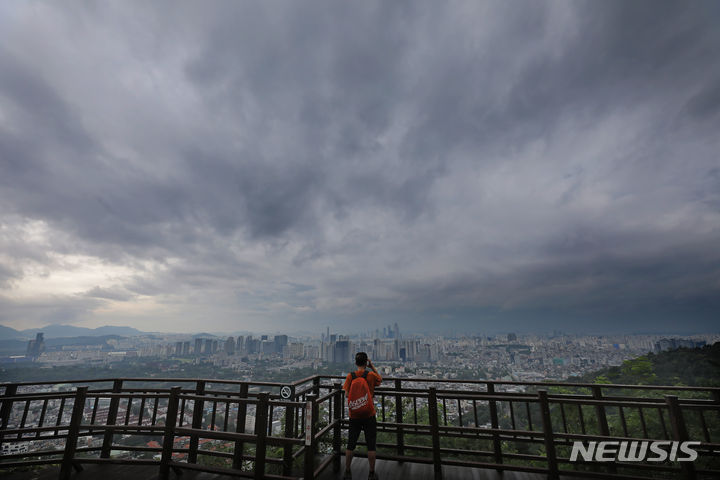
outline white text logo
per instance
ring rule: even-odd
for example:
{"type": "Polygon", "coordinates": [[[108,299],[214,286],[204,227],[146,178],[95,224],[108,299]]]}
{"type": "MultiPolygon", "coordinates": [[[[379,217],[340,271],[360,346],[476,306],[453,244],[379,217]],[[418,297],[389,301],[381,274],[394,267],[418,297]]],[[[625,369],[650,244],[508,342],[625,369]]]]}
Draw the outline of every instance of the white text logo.
{"type": "Polygon", "coordinates": [[[368,394],[365,394],[364,396],[355,400],[347,402],[349,403],[349,408],[352,409],[358,409],[364,406],[368,403],[368,394]]]}
{"type": "Polygon", "coordinates": [[[667,460],[683,462],[696,460],[698,455],[691,445],[700,445],[700,441],[687,441],[683,442],[673,441],[596,441],[586,442],[574,441],[569,461],[576,462],[579,455],[585,461],[609,462],[616,461],[639,462],[639,461],[662,462],[667,460]]]}

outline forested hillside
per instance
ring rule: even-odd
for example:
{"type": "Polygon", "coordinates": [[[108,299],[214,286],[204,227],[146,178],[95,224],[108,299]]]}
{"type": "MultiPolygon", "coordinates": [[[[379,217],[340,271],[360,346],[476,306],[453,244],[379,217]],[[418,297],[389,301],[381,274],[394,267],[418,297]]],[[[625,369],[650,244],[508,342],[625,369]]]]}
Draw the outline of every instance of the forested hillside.
{"type": "Polygon", "coordinates": [[[720,342],[711,345],[695,349],[682,348],[657,354],[652,353],[624,362],[620,367],[609,367],[573,380],[583,382],[623,384],[672,385],[701,386],[720,386],[720,342]]]}

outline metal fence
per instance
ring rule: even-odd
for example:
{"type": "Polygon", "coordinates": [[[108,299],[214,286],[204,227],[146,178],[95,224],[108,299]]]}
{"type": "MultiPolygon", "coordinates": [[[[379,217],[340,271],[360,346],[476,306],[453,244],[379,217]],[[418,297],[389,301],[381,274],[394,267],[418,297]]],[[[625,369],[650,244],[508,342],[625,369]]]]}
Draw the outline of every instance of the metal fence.
{"type": "MultiPolygon", "coordinates": [[[[3,384],[0,411],[0,470],[31,465],[60,464],[60,479],[67,479],[85,463],[111,463],[157,465],[161,479],[185,469],[256,478],[316,478],[328,467],[339,469],[348,422],[340,377],[314,376],[289,384],[200,379],[134,378],[36,383],[3,384]]],[[[388,378],[375,391],[378,426],[378,459],[431,464],[437,479],[442,478],[443,466],[469,467],[548,474],[549,479],[563,474],[592,478],[720,478],[720,389],[714,388],[388,378]],[[697,462],[622,462],[569,461],[573,441],[596,441],[642,440],[699,441],[697,462]]]]}

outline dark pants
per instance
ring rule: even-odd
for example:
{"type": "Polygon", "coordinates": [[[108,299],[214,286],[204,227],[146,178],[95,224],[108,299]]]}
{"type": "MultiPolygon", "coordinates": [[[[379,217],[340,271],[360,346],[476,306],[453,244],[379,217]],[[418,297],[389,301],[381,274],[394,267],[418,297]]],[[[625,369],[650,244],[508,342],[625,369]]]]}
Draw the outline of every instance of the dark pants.
{"type": "Polygon", "coordinates": [[[361,431],[364,431],[368,451],[376,451],[376,435],[377,431],[376,416],[362,419],[349,419],[349,435],[347,447],[348,450],[354,450],[356,446],[361,431]]]}

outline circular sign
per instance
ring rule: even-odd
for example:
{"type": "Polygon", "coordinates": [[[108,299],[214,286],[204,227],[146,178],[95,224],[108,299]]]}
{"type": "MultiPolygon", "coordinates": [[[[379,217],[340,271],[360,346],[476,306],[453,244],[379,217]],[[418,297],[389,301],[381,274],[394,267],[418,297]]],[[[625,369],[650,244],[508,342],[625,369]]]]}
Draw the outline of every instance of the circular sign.
{"type": "Polygon", "coordinates": [[[292,395],[292,388],[289,386],[283,386],[280,391],[280,396],[284,399],[289,399],[292,395]]]}

